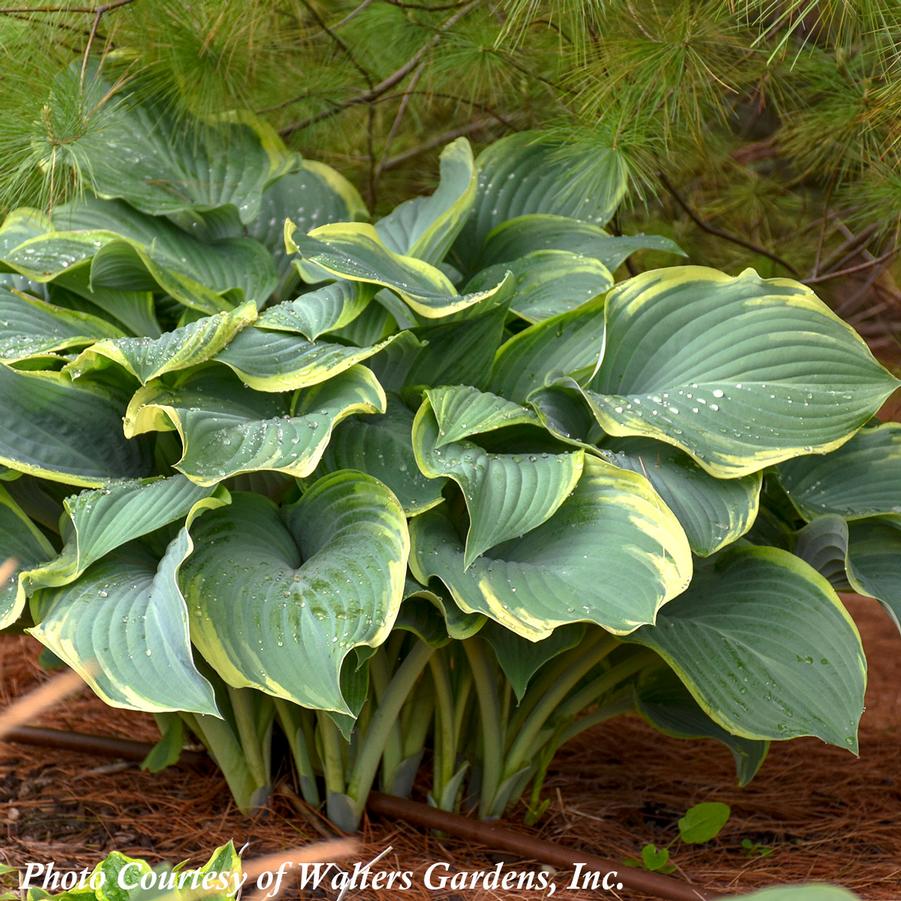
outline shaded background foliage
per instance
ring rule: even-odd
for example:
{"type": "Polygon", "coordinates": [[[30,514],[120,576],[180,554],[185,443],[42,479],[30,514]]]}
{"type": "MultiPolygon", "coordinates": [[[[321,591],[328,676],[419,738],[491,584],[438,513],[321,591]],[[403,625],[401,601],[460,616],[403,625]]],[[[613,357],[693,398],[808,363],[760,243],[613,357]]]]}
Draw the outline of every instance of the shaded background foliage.
{"type": "Polygon", "coordinates": [[[0,206],[52,205],[90,181],[91,173],[79,165],[78,142],[102,134],[110,109],[134,91],[165,97],[177,112],[216,116],[237,108],[253,110],[273,124],[293,147],[349,173],[376,214],[433,183],[434,155],[452,138],[465,133],[479,146],[511,130],[535,128],[562,139],[561,153],[582,160],[574,189],[590,192],[596,174],[584,149],[612,147],[631,183],[630,202],[614,227],[668,234],[685,247],[692,259],[730,270],[752,264],[764,275],[798,274],[827,299],[885,354],[896,356],[901,328],[901,296],[895,283],[901,211],[901,5],[894,0],[487,0],[360,0],[117,0],[104,4],[42,1],[0,6],[0,160],[0,206]],[[82,74],[91,58],[100,58],[115,87],[104,97],[86,96],[82,74]]]}

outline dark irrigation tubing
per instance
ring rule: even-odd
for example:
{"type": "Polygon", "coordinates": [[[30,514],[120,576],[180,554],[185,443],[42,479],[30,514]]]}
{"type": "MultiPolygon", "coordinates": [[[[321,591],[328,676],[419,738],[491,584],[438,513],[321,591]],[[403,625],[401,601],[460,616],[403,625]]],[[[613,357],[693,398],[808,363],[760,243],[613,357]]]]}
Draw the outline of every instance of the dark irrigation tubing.
{"type": "MultiPolygon", "coordinates": [[[[145,742],[73,732],[49,728],[21,726],[13,729],[4,736],[2,741],[47,747],[78,752],[98,754],[134,761],[143,761],[153,746],[145,742]]],[[[204,752],[183,750],[180,757],[180,762],[197,766],[210,760],[204,752]]]]}
{"type": "MultiPolygon", "coordinates": [[[[719,896],[700,890],[672,877],[621,866],[614,861],[509,830],[493,823],[474,820],[468,817],[439,810],[424,804],[373,791],[367,803],[368,811],[381,816],[404,820],[415,825],[442,831],[468,841],[568,870],[581,863],[586,871],[604,873],[617,871],[617,880],[626,889],[639,891],[666,901],[709,901],[719,896]]],[[[127,760],[142,761],[152,749],[152,744],[137,741],[47,728],[22,726],[13,729],[3,737],[3,741],[116,757],[127,760]]],[[[209,761],[206,753],[186,750],[181,753],[180,762],[195,765],[209,761]]]]}
{"type": "Polygon", "coordinates": [[[622,866],[614,861],[509,830],[490,822],[479,821],[395,796],[372,791],[367,804],[368,811],[378,815],[407,821],[413,824],[446,832],[460,838],[497,850],[511,852],[520,857],[534,859],[561,869],[573,869],[577,863],[582,863],[585,871],[604,873],[617,871],[617,880],[624,888],[642,892],[667,901],[706,901],[718,896],[694,888],[686,883],[668,876],[622,866]]]}

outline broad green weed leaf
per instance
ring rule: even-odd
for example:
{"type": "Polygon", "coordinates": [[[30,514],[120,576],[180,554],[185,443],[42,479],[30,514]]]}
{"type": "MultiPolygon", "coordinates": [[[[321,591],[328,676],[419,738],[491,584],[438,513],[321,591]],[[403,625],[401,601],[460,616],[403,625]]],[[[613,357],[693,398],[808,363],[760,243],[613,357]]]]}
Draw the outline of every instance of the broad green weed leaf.
{"type": "Polygon", "coordinates": [[[682,841],[689,844],[702,844],[710,841],[717,836],[728,821],[731,815],[731,808],[726,804],[719,802],[702,802],[691,807],[678,822],[679,833],[682,841]]]}

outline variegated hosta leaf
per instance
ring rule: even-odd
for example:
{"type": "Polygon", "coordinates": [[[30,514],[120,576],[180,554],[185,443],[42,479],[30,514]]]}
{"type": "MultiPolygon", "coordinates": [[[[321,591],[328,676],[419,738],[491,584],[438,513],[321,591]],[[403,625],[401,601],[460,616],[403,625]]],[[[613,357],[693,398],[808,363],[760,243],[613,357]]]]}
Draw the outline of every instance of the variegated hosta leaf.
{"type": "Polygon", "coordinates": [[[76,239],[67,254],[61,242],[58,248],[63,255],[55,259],[39,259],[43,237],[54,229],[51,220],[41,212],[26,207],[11,211],[0,228],[0,268],[16,268],[5,261],[20,246],[35,244],[36,264],[52,274],[33,280],[21,275],[5,273],[3,279],[17,279],[24,282],[30,294],[38,294],[38,288],[50,299],[47,281],[54,280],[54,297],[62,291],[68,301],[75,300],[76,304],[64,303],[89,313],[101,311],[133,333],[151,336],[159,335],[160,329],[154,315],[153,298],[149,291],[133,290],[112,290],[91,283],[90,267],[85,262],[84,254],[92,252],[76,239]],[[58,272],[59,266],[69,266],[58,272]]]}
{"type": "Polygon", "coordinates": [[[542,249],[507,263],[500,263],[479,272],[466,286],[466,291],[475,291],[496,284],[508,270],[514,273],[515,288],[510,305],[511,311],[532,324],[578,308],[609,289],[613,284],[613,277],[605,265],[597,260],[564,251],[542,249]]]}
{"type": "Polygon", "coordinates": [[[18,565],[6,582],[0,582],[0,629],[10,626],[16,621],[24,608],[26,597],[23,573],[32,567],[55,556],[55,551],[47,539],[4,488],[0,487],[0,560],[14,559],[18,565]]]}
{"type": "Polygon", "coordinates": [[[504,287],[508,277],[499,278],[498,283],[478,292],[460,295],[448,277],[438,268],[415,258],[394,252],[384,244],[373,226],[361,223],[339,223],[314,229],[306,236],[296,236],[286,231],[286,242],[303,254],[298,266],[306,281],[316,281],[329,277],[376,284],[392,290],[416,313],[426,318],[440,318],[467,308],[491,297],[504,287]]]}
{"type": "MultiPolygon", "coordinates": [[[[104,317],[123,327],[126,333],[148,337],[158,337],[163,333],[156,316],[157,304],[152,291],[135,291],[105,288],[91,283],[90,267],[74,267],[49,286],[51,295],[73,308],[92,314],[102,313],[104,317]]],[[[173,305],[179,302],[169,299],[173,305]]]]}
{"type": "MultiPolygon", "coordinates": [[[[212,687],[197,670],[192,659],[186,604],[177,583],[179,568],[194,548],[187,528],[180,529],[159,562],[137,543],[113,552],[89,568],[77,581],[60,588],[42,589],[31,601],[37,625],[28,631],[84,678],[96,694],[111,706],[151,712],[182,711],[218,715],[212,687]]],[[[222,504],[211,497],[198,503],[198,507],[222,504]]]]}
{"type": "Polygon", "coordinates": [[[438,427],[438,436],[434,447],[440,448],[471,436],[514,425],[541,425],[539,418],[533,411],[493,394],[482,392],[468,385],[456,385],[428,389],[426,393],[438,427]]]}
{"type": "MultiPolygon", "coordinates": [[[[360,346],[371,345],[389,336],[397,331],[396,324],[391,314],[378,303],[371,303],[367,302],[360,311],[354,313],[353,319],[347,324],[334,328],[330,332],[336,339],[360,346]]],[[[377,286],[361,283],[359,286],[368,290],[377,288],[377,286]]]]}
{"type": "Polygon", "coordinates": [[[67,375],[54,372],[19,372],[0,364],[0,463],[16,470],[66,484],[91,487],[101,485],[113,479],[139,477],[147,472],[147,462],[143,446],[138,442],[128,442],[122,432],[122,407],[118,399],[97,385],[73,384],[67,375]]]}
{"type": "Polygon", "coordinates": [[[153,532],[170,523],[184,519],[194,507],[211,495],[210,489],[197,486],[180,474],[167,478],[154,478],[119,482],[100,489],[85,491],[67,498],[63,503],[68,522],[64,531],[66,542],[60,554],[42,566],[31,569],[23,577],[29,591],[42,587],[55,587],[72,583],[92,564],[122,545],[153,532]]]}
{"type": "MultiPolygon", "coordinates": [[[[432,587],[426,588],[408,576],[405,583],[404,600],[395,628],[402,628],[401,622],[405,615],[406,608],[414,602],[424,600],[442,614],[445,636],[441,644],[446,643],[446,639],[464,640],[480,632],[488,622],[483,615],[463,612],[439,583],[433,583],[432,587]]],[[[414,611],[412,616],[418,619],[418,614],[414,611]]]]}
{"type": "Polygon", "coordinates": [[[319,476],[342,469],[360,470],[374,476],[390,488],[401,504],[407,516],[414,516],[441,503],[445,479],[429,479],[421,473],[416,463],[411,442],[413,415],[398,396],[390,394],[386,415],[354,419],[337,426],[313,476],[319,476]]]}
{"type": "Polygon", "coordinates": [[[248,224],[248,235],[263,244],[274,257],[279,283],[275,291],[276,299],[283,299],[297,280],[297,274],[285,249],[284,228],[286,219],[291,219],[303,234],[315,227],[332,222],[363,220],[368,219],[368,212],[359,194],[352,184],[330,166],[316,161],[303,160],[298,171],[283,175],[267,187],[262,196],[259,210],[254,220],[248,224]]]}
{"type": "MultiPolygon", "coordinates": [[[[42,231],[7,250],[0,259],[9,267],[39,282],[70,278],[74,270],[89,267],[91,282],[101,288],[134,291],[160,289],[185,305],[206,313],[215,313],[235,305],[226,295],[233,294],[262,306],[276,285],[273,260],[258,242],[245,238],[229,238],[206,244],[162,218],[150,218],[120,202],[87,198],[55,209],[52,222],[44,219],[42,231]]],[[[18,223],[8,221],[3,226],[18,230],[18,223]]],[[[0,243],[7,243],[1,235],[0,243]]]]}
{"type": "MultiPolygon", "coordinates": [[[[213,210],[228,206],[236,210],[242,222],[249,223],[258,215],[261,194],[266,184],[295,164],[295,157],[287,151],[275,132],[261,121],[245,115],[242,121],[220,121],[214,124],[185,123],[158,104],[119,102],[105,116],[103,127],[80,136],[73,150],[80,166],[90,174],[91,187],[98,196],[125,199],[132,207],[154,216],[213,210]]],[[[111,86],[93,75],[86,89],[99,107],[111,86]]]]}
{"type": "Polygon", "coordinates": [[[677,673],[705,712],[731,733],[753,739],[786,739],[808,735],[857,752],[857,725],[863,709],[866,663],[856,627],[825,578],[790,553],[773,548],[742,547],[729,549],[697,568],[688,591],[661,611],[655,627],[642,628],[627,639],[656,650],[677,673]]]}
{"type": "MultiPolygon", "coordinates": [[[[441,428],[429,401],[425,400],[417,413],[413,427],[413,447],[419,469],[429,478],[448,477],[456,481],[462,490],[470,521],[465,547],[463,565],[466,570],[484,552],[508,540],[518,538],[546,522],[570,496],[583,472],[583,452],[559,453],[488,453],[471,441],[442,442],[441,428]]],[[[506,402],[496,397],[495,410],[501,416],[506,402]]],[[[488,395],[478,407],[486,409],[493,397],[488,395]]],[[[523,419],[527,419],[529,413],[523,409],[523,419]]]]}
{"type": "Polygon", "coordinates": [[[848,526],[844,519],[836,515],[826,515],[813,520],[796,533],[793,552],[827,579],[837,591],[847,591],[851,590],[846,571],[846,558],[848,543],[848,526]]]}
{"type": "Polygon", "coordinates": [[[313,342],[324,333],[342,328],[354,322],[368,306],[377,290],[376,286],[355,282],[340,281],[328,284],[299,296],[293,300],[283,302],[267,308],[260,316],[257,323],[258,328],[276,331],[298,332],[313,342]]]}
{"type": "Polygon", "coordinates": [[[24,293],[45,301],[49,301],[46,285],[35,282],[25,277],[15,273],[0,271],[0,287],[9,291],[24,293]]]}
{"type": "Polygon", "coordinates": [[[561,378],[546,387],[533,390],[528,397],[528,403],[535,412],[545,429],[559,440],[579,446],[597,456],[603,456],[596,443],[604,437],[584,401],[581,388],[573,378],[561,378]]]}
{"type": "Polygon", "coordinates": [[[693,552],[700,556],[707,556],[744,535],[754,522],[758,512],[762,475],[757,473],[735,479],[716,479],[703,470],[685,453],[671,445],[645,438],[610,439],[602,448],[610,453],[610,463],[645,475],[668,506],[673,511],[687,534],[693,552]]]}
{"type": "Polygon", "coordinates": [[[858,335],[800,283],[785,279],[762,279],[751,269],[734,278],[704,267],[676,267],[642,273],[612,290],[606,300],[607,337],[604,358],[586,396],[601,427],[612,435],[647,435],[682,448],[713,476],[737,478],[804,453],[833,451],[870,418],[900,383],[879,365],[858,335]]]}
{"type": "Polygon", "coordinates": [[[901,513],[901,423],[887,423],[871,428],[864,428],[838,449],[823,456],[805,456],[782,464],[779,468],[779,480],[798,511],[808,520],[824,514],[834,513],[852,519],[887,513],[901,513]]]}
{"type": "Polygon", "coordinates": [[[89,344],[97,340],[122,336],[121,330],[97,316],[55,306],[37,298],[0,287],[0,363],[11,363],[52,351],[59,351],[89,344]]]}
{"type": "Polygon", "coordinates": [[[824,576],[838,590],[851,590],[880,601],[901,630],[901,515],[876,516],[847,522],[839,516],[832,514],[814,519],[798,532],[794,552],[824,576]]]}
{"type": "Polygon", "coordinates": [[[103,368],[111,362],[119,364],[144,384],[166,373],[186,369],[210,360],[232,340],[237,333],[255,320],[257,316],[256,304],[248,302],[233,310],[201,318],[156,338],[121,338],[96,342],[83,352],[65,368],[75,378],[92,369],[103,368]]]}
{"type": "Polygon", "coordinates": [[[396,497],[376,479],[358,472],[340,471],[321,478],[282,517],[277,508],[261,496],[236,494],[230,507],[203,516],[191,530],[197,548],[182,569],[182,582],[188,603],[192,637],[200,651],[230,685],[252,687],[308,707],[352,714],[340,687],[341,666],[348,653],[357,646],[377,647],[386,639],[397,615],[403,594],[409,542],[405,517],[396,497]]]}
{"type": "Polygon", "coordinates": [[[488,390],[518,403],[523,403],[532,391],[543,387],[550,376],[574,371],[596,365],[605,347],[604,300],[598,300],[569,313],[565,313],[532,325],[503,344],[497,352],[488,390]]]}
{"type": "MultiPolygon", "coordinates": [[[[406,351],[401,358],[391,357],[398,387],[440,384],[464,384],[483,388],[490,374],[498,344],[502,341],[507,313],[505,307],[495,307],[480,315],[461,321],[447,322],[418,329],[416,334],[420,343],[416,348],[408,341],[396,341],[398,348],[406,351]]],[[[372,362],[377,371],[382,360],[389,364],[390,350],[372,362]]]]}
{"type": "Polygon", "coordinates": [[[494,622],[488,622],[479,633],[491,647],[506,678],[510,683],[518,702],[522,701],[532,677],[547,663],[562,653],[575,647],[580,643],[585,633],[585,624],[574,623],[558,627],[549,637],[537,642],[528,641],[494,622]]]}
{"type": "Polygon", "coordinates": [[[475,166],[469,142],[464,138],[458,138],[444,148],[440,156],[440,179],[438,187],[432,195],[425,197],[416,197],[401,204],[376,224],[376,230],[386,246],[396,253],[411,256],[432,264],[438,264],[444,257],[466,221],[475,200],[477,183],[475,166]]]}
{"type": "Polygon", "coordinates": [[[901,630],[901,516],[891,515],[851,521],[848,525],[849,540],[847,555],[847,572],[849,580],[857,592],[878,599],[885,607],[901,630]]]}
{"type": "Polygon", "coordinates": [[[714,739],[729,748],[735,761],[739,785],[744,787],[752,780],[763,763],[769,748],[769,742],[753,740],[732,734],[713,721],[700,707],[680,680],[667,667],[662,666],[643,672],[635,688],[636,711],[656,729],[667,735],[683,739],[714,739]]]}
{"type": "Polygon", "coordinates": [[[643,624],[654,622],[662,605],[685,590],[692,575],[689,543],[677,521],[643,477],[586,456],[583,473],[573,493],[547,522],[522,537],[498,546],[465,569],[463,543],[443,506],[411,521],[411,570],[424,585],[433,576],[442,579],[463,611],[483,613],[515,633],[533,641],[547,638],[556,627],[570,622],[592,621],[617,634],[627,634],[643,624]]]}
{"type": "Polygon", "coordinates": [[[197,484],[209,486],[231,476],[258,470],[280,471],[297,477],[309,476],[319,462],[335,425],[354,413],[384,412],[386,401],[384,393],[371,371],[358,365],[326,382],[303,391],[294,402],[291,395],[271,394],[250,391],[224,367],[214,366],[190,372],[172,387],[155,381],[136,393],[125,415],[125,430],[129,437],[151,431],[178,430],[184,451],[175,468],[197,484]]]}
{"type": "Polygon", "coordinates": [[[324,340],[310,341],[300,335],[249,328],[240,333],[215,358],[230,367],[245,384],[256,391],[273,392],[285,392],[321,383],[347,370],[381,351],[394,340],[392,336],[373,346],[357,347],[324,340]]]}
{"type": "Polygon", "coordinates": [[[532,132],[519,132],[496,141],[480,154],[477,161],[479,173],[478,188],[474,211],[454,247],[455,254],[470,261],[476,256],[490,231],[501,222],[524,214],[545,213],[567,216],[601,225],[609,221],[623,197],[627,186],[626,172],[621,160],[612,150],[593,149],[575,156],[571,151],[565,159],[561,154],[561,145],[532,132]],[[580,169],[586,174],[590,171],[590,180],[581,182],[573,174],[580,169]]]}
{"type": "Polygon", "coordinates": [[[681,248],[670,239],[657,235],[612,235],[596,225],[563,216],[543,214],[532,214],[517,217],[501,223],[488,235],[479,259],[480,266],[496,265],[547,250],[565,251],[595,260],[613,272],[633,253],[642,250],[651,250],[685,256],[681,248]]]}

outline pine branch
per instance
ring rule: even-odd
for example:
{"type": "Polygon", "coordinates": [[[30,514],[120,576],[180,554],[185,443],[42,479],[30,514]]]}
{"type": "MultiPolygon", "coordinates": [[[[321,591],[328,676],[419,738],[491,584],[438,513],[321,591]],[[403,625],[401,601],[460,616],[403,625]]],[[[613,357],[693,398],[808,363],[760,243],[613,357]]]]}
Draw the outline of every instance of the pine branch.
{"type": "MultiPolygon", "coordinates": [[[[443,23],[432,37],[404,64],[380,82],[367,90],[343,101],[329,109],[287,126],[280,130],[281,136],[288,136],[340,113],[353,106],[369,103],[380,97],[400,82],[417,67],[429,51],[436,46],[447,31],[478,5],[478,0],[471,0],[443,23]]],[[[306,98],[302,96],[289,101],[288,105],[306,98]]]]}
{"type": "Polygon", "coordinates": [[[819,283],[864,271],[884,263],[888,261],[897,254],[900,248],[896,245],[884,254],[859,264],[830,272],[810,278],[804,279],[804,283],[809,285],[819,283]]]}
{"type": "Polygon", "coordinates": [[[766,249],[754,243],[716,227],[706,221],[695,211],[689,205],[663,173],[659,172],[658,177],[662,185],[694,223],[705,232],[750,250],[779,264],[794,276],[798,278],[799,273],[793,266],[781,257],[766,249]]]}
{"type": "Polygon", "coordinates": [[[495,123],[493,119],[483,118],[438,135],[408,150],[387,159],[381,166],[381,171],[393,169],[420,155],[445,144],[459,137],[469,135],[489,127],[495,123]]]}
{"type": "Polygon", "coordinates": [[[107,13],[130,4],[134,0],[112,0],[114,1],[101,5],[94,10],[94,18],[83,55],[80,76],[80,83],[83,88],[91,51],[102,17],[107,13]]]}

